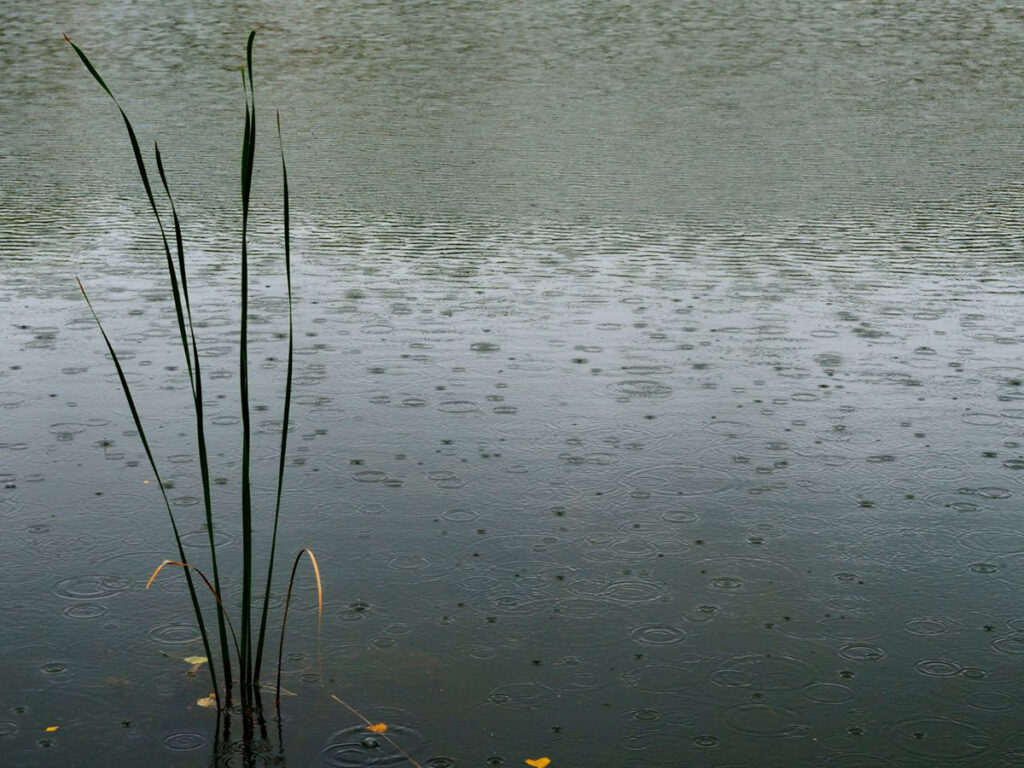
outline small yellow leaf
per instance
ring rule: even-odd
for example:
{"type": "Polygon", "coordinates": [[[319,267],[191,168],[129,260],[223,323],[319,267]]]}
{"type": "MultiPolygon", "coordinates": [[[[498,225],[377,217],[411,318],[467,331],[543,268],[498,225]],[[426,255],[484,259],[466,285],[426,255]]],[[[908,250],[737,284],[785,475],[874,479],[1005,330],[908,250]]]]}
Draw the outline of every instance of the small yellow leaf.
{"type": "Polygon", "coordinates": [[[525,763],[533,768],[546,768],[552,761],[547,757],[542,757],[537,759],[526,759],[525,763]]]}
{"type": "Polygon", "coordinates": [[[56,732],[59,728],[59,726],[53,725],[54,726],[49,726],[44,729],[48,733],[56,732]]]}
{"type": "Polygon", "coordinates": [[[216,694],[212,693],[207,697],[201,698],[196,702],[198,706],[206,708],[213,708],[217,707],[216,694]]]}
{"type": "Polygon", "coordinates": [[[387,725],[382,722],[376,724],[368,725],[367,728],[370,731],[377,733],[384,733],[387,729],[387,725]]]}
{"type": "Polygon", "coordinates": [[[208,662],[208,658],[204,656],[189,656],[191,657],[186,657],[182,660],[189,664],[196,665],[200,665],[208,662]]]}

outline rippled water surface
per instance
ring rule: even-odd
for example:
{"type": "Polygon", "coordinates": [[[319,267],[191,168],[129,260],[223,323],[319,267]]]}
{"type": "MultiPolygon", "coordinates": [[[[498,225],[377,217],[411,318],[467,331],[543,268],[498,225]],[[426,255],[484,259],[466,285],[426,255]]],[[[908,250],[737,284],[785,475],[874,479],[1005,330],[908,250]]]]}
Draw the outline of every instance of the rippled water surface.
{"type": "MultiPolygon", "coordinates": [[[[302,575],[284,665],[283,753],[290,766],[402,765],[401,756],[372,741],[335,693],[389,731],[425,767],[511,765],[546,754],[554,765],[854,768],[1024,764],[1020,666],[1024,651],[1024,382],[1020,205],[1024,15],[1003,3],[616,3],[125,3],[37,5],[15,1],[0,7],[0,266],[0,356],[0,601],[4,683],[0,698],[0,754],[13,765],[107,766],[113,749],[132,765],[207,766],[215,745],[214,715],[194,704],[210,686],[182,660],[201,649],[178,573],[143,590],[152,567],[174,552],[168,523],[112,367],[72,278],[81,275],[120,352],[150,431],[188,551],[201,560],[206,544],[184,373],[158,248],[117,113],[59,37],[67,31],[94,59],[146,138],[159,137],[185,224],[204,370],[223,558],[238,559],[237,156],[241,101],[237,69],[247,29],[258,28],[255,72],[263,138],[272,137],[271,110],[281,108],[293,190],[297,355],[283,547],[318,552],[329,600],[318,645],[310,576],[302,575]]],[[[257,177],[251,322],[257,503],[271,509],[286,350],[275,160],[269,140],[257,177]]],[[[242,765],[243,755],[229,742],[215,764],[242,765]]]]}

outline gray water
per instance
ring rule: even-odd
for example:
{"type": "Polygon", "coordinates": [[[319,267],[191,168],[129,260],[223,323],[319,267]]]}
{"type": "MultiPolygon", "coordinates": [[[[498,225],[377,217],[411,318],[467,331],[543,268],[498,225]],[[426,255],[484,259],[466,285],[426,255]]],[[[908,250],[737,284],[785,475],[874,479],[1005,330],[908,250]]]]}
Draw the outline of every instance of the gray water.
{"type": "MultiPolygon", "coordinates": [[[[143,590],[151,569],[174,552],[169,527],[109,359],[72,279],[80,274],[124,358],[189,546],[202,558],[204,536],[187,392],[159,251],[118,114],[60,37],[65,31],[92,56],[145,139],[159,138],[185,225],[205,368],[223,558],[238,558],[237,159],[243,105],[238,73],[246,33],[254,26],[262,163],[257,170],[253,346],[258,503],[270,509],[282,396],[285,314],[272,112],[280,108],[292,180],[298,356],[282,547],[313,547],[321,561],[329,601],[318,641],[311,577],[302,574],[284,666],[283,756],[291,766],[401,765],[389,747],[365,748],[361,722],[329,697],[335,693],[389,731],[424,767],[514,765],[545,755],[561,766],[1010,766],[1024,763],[1019,670],[1024,648],[1024,536],[1019,503],[1024,465],[1020,194],[1024,15],[999,3],[469,3],[319,4],[56,3],[45,9],[19,0],[0,6],[0,248],[2,309],[0,548],[0,761],[5,765],[207,765],[214,753],[215,715],[195,705],[210,683],[182,660],[201,650],[179,573],[143,590]]],[[[236,743],[227,744],[215,764],[241,765],[236,743]]]]}

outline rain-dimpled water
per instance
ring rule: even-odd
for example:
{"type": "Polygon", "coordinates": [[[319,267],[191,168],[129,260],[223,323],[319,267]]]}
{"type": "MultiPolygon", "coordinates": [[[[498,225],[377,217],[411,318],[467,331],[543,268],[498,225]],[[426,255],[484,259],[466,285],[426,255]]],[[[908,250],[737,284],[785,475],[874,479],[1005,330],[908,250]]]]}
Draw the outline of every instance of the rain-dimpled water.
{"type": "MultiPolygon", "coordinates": [[[[564,2],[32,3],[10,0],[0,8],[0,267],[0,526],[0,763],[13,766],[402,765],[410,762],[331,695],[351,705],[424,767],[517,766],[546,756],[553,766],[865,768],[1024,765],[1024,519],[1024,363],[1021,345],[1024,16],[1006,3],[564,2]],[[207,673],[188,664],[203,649],[180,571],[145,580],[175,550],[163,505],[106,349],[74,280],[81,277],[126,369],[189,554],[207,547],[188,382],[159,242],[118,112],[61,37],[67,32],[101,69],[148,148],[158,139],[183,225],[200,356],[225,590],[237,601],[239,551],[238,170],[244,99],[238,71],[251,27],[260,138],[251,226],[250,345],[256,543],[267,542],[275,489],[288,329],[273,111],[280,110],[291,192],[296,371],[279,547],[288,554],[310,546],[319,560],[327,600],[319,633],[313,575],[300,568],[283,659],[281,722],[255,745],[218,729],[207,673]]],[[[285,584],[277,578],[271,597],[271,631],[279,627],[285,584]]]]}

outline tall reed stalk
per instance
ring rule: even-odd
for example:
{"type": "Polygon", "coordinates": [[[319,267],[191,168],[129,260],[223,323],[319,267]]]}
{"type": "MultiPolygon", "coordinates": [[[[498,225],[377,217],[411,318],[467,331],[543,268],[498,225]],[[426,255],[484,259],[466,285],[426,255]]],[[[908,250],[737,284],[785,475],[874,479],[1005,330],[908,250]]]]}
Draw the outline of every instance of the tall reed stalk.
{"type": "MultiPolygon", "coordinates": [[[[173,253],[136,134],[124,109],[83,51],[65,36],[85,67],[114,103],[124,122],[145,194],[160,233],[178,330],[191,390],[196,430],[196,448],[199,462],[212,581],[186,556],[179,529],[135,400],[119,358],[80,280],[79,286],[113,360],[133,420],[168,513],[179,559],[163,561],[152,574],[148,586],[166,564],[182,568],[209,665],[212,683],[221,707],[229,705],[236,682],[244,708],[251,712],[257,705],[278,536],[292,391],[294,354],[288,178],[278,114],[277,133],[282,169],[284,267],[287,289],[288,325],[288,354],[273,523],[258,619],[254,627],[254,579],[253,504],[251,484],[251,419],[249,397],[248,334],[249,262],[249,221],[256,141],[256,117],[252,59],[254,31],[248,36],[245,65],[241,69],[246,108],[241,155],[241,265],[239,359],[241,430],[241,508],[242,576],[237,633],[226,608],[214,536],[221,523],[215,517],[205,428],[202,365],[193,323],[181,224],[173,200],[158,145],[153,144],[156,167],[173,225],[173,253]],[[223,689],[219,685],[211,636],[192,571],[198,574],[213,598],[223,689]]],[[[319,611],[322,617],[322,584],[314,553],[304,548],[296,557],[296,566],[304,553],[309,556],[316,578],[319,611]]],[[[281,633],[281,644],[295,571],[293,565],[281,633]]]]}

